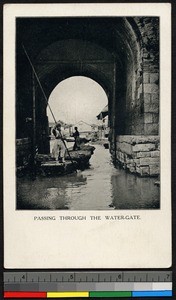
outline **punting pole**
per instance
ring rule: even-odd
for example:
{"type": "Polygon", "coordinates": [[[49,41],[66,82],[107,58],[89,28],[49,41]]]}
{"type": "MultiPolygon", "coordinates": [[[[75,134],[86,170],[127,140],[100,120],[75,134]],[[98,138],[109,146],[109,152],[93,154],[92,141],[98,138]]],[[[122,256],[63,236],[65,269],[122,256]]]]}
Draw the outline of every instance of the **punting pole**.
{"type": "MultiPolygon", "coordinates": [[[[55,123],[56,125],[57,123],[57,122],[52,110],[48,102],[48,100],[41,83],[37,74],[30,58],[23,44],[22,45],[23,49],[26,56],[30,64],[33,71],[33,75],[34,74],[39,85],[45,100],[48,106],[55,123]]],[[[67,151],[69,158],[73,165],[74,167],[74,163],[72,159],[69,151],[67,147],[63,137],[61,133],[60,136],[61,134],[61,138],[67,151]]],[[[33,93],[33,98],[34,97],[33,101],[34,101],[35,97],[35,96],[33,93]]],[[[33,90],[33,92],[34,94],[35,92],[35,90],[33,90]]],[[[34,108],[34,103],[33,104],[33,110],[34,108]]],[[[32,88],[35,89],[35,86],[32,88]]],[[[34,114],[33,112],[33,116],[34,118],[34,114]]],[[[34,120],[33,121],[34,123],[34,120]]]]}

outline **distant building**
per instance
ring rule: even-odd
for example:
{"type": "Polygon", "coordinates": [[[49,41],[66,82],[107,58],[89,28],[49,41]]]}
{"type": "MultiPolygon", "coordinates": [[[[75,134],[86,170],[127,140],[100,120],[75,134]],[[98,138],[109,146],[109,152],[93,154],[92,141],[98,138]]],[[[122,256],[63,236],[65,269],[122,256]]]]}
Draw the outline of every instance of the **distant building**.
{"type": "Polygon", "coordinates": [[[96,116],[99,121],[98,129],[99,135],[99,139],[108,137],[109,133],[109,125],[108,110],[108,106],[107,104],[97,116],[96,116]]]}

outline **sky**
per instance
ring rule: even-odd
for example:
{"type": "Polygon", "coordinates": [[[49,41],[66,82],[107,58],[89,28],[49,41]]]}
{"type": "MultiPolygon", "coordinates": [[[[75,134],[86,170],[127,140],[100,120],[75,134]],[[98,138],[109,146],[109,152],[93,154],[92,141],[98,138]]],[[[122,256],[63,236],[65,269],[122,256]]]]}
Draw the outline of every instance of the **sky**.
{"type": "MultiPolygon", "coordinates": [[[[60,120],[66,123],[75,124],[81,120],[89,124],[97,124],[98,122],[96,117],[107,104],[108,103],[108,99],[106,94],[102,87],[96,82],[88,77],[78,76],[74,76],[60,82],[55,88],[52,92],[49,98],[49,103],[52,110],[57,121],[60,120]]],[[[54,122],[50,112],[47,107],[47,113],[50,122],[54,122]]]]}

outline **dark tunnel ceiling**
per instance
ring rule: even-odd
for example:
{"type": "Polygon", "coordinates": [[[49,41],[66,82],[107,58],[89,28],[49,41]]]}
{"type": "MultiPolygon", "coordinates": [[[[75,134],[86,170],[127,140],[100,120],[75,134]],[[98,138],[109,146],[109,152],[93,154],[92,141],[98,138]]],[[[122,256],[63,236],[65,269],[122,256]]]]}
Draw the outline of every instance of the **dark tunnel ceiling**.
{"type": "MultiPolygon", "coordinates": [[[[121,36],[127,39],[129,38],[126,26],[125,25],[124,18],[119,17],[117,18],[17,18],[16,22],[17,34],[17,55],[21,55],[22,48],[20,44],[24,44],[33,60],[35,59],[42,49],[55,42],[59,40],[74,39],[86,40],[97,44],[105,48],[112,53],[116,53],[117,49],[117,44],[115,44],[114,40],[117,35],[117,31],[121,33],[121,36]]],[[[121,39],[117,38],[116,43],[119,43],[118,52],[122,49],[124,43],[123,38],[121,39]]],[[[132,17],[127,21],[133,22],[132,17]]]]}

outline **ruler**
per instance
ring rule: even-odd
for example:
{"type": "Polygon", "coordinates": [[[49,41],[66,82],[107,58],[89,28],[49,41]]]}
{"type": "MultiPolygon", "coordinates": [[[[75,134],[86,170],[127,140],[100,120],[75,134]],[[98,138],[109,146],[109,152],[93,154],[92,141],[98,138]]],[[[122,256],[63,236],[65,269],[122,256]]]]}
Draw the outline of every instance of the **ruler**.
{"type": "Polygon", "coordinates": [[[4,298],[56,298],[79,297],[83,298],[92,297],[160,297],[172,297],[172,271],[129,271],[91,272],[79,272],[4,272],[4,298]]]}

